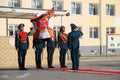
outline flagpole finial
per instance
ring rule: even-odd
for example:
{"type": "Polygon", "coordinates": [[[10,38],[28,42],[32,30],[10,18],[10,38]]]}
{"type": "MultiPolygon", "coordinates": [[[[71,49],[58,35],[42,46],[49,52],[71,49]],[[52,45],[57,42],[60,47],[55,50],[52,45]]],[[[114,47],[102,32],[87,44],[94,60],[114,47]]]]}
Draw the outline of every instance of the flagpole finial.
{"type": "Polygon", "coordinates": [[[66,16],[70,16],[70,15],[69,11],[67,14],[66,12],[66,16]]]}

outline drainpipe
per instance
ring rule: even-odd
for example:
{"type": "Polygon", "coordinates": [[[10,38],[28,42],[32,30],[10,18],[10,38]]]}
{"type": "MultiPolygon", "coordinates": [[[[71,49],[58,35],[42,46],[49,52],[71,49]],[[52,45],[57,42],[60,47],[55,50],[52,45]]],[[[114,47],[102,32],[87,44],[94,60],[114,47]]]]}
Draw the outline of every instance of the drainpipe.
{"type": "Polygon", "coordinates": [[[6,18],[6,36],[8,36],[8,18],[6,18]]]}
{"type": "Polygon", "coordinates": [[[100,56],[101,56],[103,51],[102,42],[102,21],[101,23],[102,17],[102,2],[101,4],[102,0],[99,0],[99,21],[100,33],[100,56]]]}
{"type": "Polygon", "coordinates": [[[63,15],[61,15],[61,27],[63,25],[62,21],[63,19],[63,15]]]}
{"type": "Polygon", "coordinates": [[[67,14],[61,15],[61,26],[63,25],[63,21],[62,23],[63,19],[63,16],[70,16],[70,13],[69,12],[65,13],[67,14]]]}

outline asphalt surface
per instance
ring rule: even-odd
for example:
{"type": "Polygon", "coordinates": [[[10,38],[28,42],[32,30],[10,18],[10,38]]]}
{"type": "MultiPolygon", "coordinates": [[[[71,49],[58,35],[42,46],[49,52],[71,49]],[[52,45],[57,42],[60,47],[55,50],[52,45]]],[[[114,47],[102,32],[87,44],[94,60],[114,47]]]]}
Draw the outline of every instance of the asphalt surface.
{"type": "Polygon", "coordinates": [[[120,80],[120,75],[111,75],[97,74],[83,73],[68,72],[61,71],[57,71],[43,70],[34,70],[30,69],[32,70],[25,71],[11,70],[13,71],[9,70],[6,71],[2,72],[1,71],[0,80],[120,80]]]}
{"type": "MultiPolygon", "coordinates": [[[[20,71],[16,68],[17,69],[13,68],[11,69],[0,69],[0,80],[120,80],[120,74],[110,74],[96,73],[80,72],[69,72],[65,71],[53,70],[45,68],[47,69],[45,70],[38,70],[34,68],[29,68],[28,70],[24,71],[20,71]]],[[[120,71],[120,60],[91,60],[93,61],[89,60],[85,60],[84,62],[84,60],[80,62],[80,68],[92,69],[103,70],[107,70],[120,71]]],[[[67,63],[68,67],[71,67],[71,63],[69,63],[71,62],[67,63]]],[[[58,67],[60,66],[55,66],[58,67]]]]}

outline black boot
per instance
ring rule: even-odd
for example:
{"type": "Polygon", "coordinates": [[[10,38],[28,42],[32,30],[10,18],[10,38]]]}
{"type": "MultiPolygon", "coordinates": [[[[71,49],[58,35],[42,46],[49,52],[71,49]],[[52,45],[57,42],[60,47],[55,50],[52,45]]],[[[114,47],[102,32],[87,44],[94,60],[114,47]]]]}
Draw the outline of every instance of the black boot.
{"type": "Polygon", "coordinates": [[[48,68],[55,68],[52,64],[52,60],[48,60],[48,68]]]}
{"type": "Polygon", "coordinates": [[[40,60],[36,60],[36,68],[39,69],[44,69],[41,65],[41,61],[40,60]]]}
{"type": "Polygon", "coordinates": [[[18,61],[19,70],[22,70],[22,65],[21,61],[18,61]]]}

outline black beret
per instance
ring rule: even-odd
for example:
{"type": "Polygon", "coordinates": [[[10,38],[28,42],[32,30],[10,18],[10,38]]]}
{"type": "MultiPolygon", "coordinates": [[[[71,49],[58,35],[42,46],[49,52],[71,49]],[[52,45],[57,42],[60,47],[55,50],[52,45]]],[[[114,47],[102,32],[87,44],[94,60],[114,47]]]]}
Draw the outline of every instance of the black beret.
{"type": "Polygon", "coordinates": [[[71,23],[70,25],[72,29],[76,28],[77,26],[75,24],[71,23]]]}
{"type": "Polygon", "coordinates": [[[22,23],[18,25],[18,29],[21,29],[19,28],[26,26],[22,23]]]}

